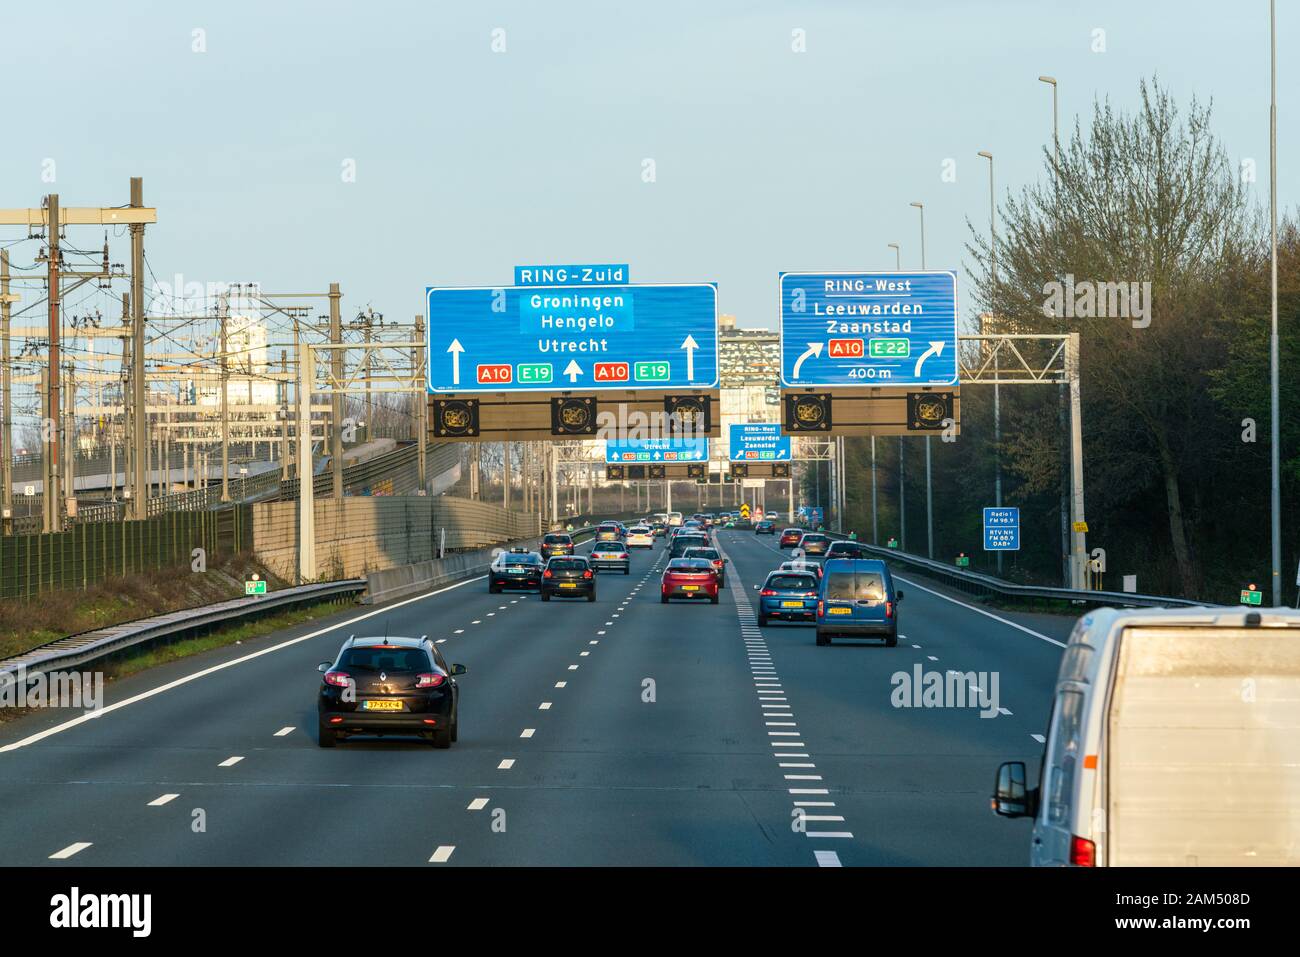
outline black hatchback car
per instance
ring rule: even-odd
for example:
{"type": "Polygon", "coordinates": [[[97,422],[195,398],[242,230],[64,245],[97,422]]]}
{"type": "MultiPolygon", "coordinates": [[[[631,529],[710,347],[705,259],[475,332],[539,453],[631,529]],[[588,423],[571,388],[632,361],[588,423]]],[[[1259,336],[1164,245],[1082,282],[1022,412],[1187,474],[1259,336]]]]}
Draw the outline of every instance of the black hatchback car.
{"type": "Polygon", "coordinates": [[[324,673],[318,697],[319,745],[323,748],[333,748],[337,741],[353,735],[416,735],[428,737],[435,748],[446,749],[457,739],[459,692],[455,678],[467,672],[463,664],[448,665],[435,645],[425,637],[353,637],[345,641],[334,663],[322,662],[317,669],[324,673]]]}
{"type": "Polygon", "coordinates": [[[544,566],[544,562],[540,554],[523,549],[517,550],[512,550],[497,557],[491,564],[488,574],[489,593],[498,593],[507,589],[520,589],[540,591],[544,566]]]}
{"type": "Polygon", "coordinates": [[[596,601],[596,573],[589,561],[585,557],[577,556],[554,557],[549,560],[543,573],[541,592],[541,601],[550,601],[552,597],[577,598],[585,597],[588,602],[596,601]]]}

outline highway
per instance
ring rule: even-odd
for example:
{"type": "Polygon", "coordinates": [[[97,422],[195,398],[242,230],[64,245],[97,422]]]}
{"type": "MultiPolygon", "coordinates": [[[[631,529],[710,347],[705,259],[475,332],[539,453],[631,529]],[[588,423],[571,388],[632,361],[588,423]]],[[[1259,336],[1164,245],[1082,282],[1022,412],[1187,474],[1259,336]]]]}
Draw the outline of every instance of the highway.
{"type": "Polygon", "coordinates": [[[772,538],[724,530],[716,538],[731,561],[720,604],[659,604],[658,581],[667,550],[634,551],[630,576],[601,574],[597,602],[542,602],[532,593],[489,594],[482,578],[375,608],[359,608],[112,682],[106,708],[91,720],[54,712],[33,713],[0,726],[0,845],[12,865],[620,865],[877,866],[881,865],[1026,865],[1031,823],[997,819],[987,801],[998,762],[1021,758],[1037,768],[1053,679],[1071,619],[978,610],[904,575],[898,648],[872,642],[817,648],[811,626],[754,624],[757,585],[782,558],[772,538]],[[460,741],[448,751],[394,739],[345,742],[331,751],[316,746],[317,663],[331,659],[347,635],[388,633],[435,637],[448,661],[462,663],[460,741]],[[891,676],[919,664],[927,671],[997,672],[1001,710],[995,718],[980,718],[977,709],[893,707],[891,676]]]}

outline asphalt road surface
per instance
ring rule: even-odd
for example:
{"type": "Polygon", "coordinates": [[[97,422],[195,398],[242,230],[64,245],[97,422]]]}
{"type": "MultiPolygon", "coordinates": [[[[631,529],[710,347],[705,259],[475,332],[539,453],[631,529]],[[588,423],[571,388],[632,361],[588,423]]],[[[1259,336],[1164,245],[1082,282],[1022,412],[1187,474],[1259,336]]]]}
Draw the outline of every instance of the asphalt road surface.
{"type": "Polygon", "coordinates": [[[532,593],[489,594],[482,578],[377,608],[365,608],[160,667],[112,684],[106,708],[88,720],[66,710],[36,712],[0,726],[0,836],[6,863],[37,865],[670,865],[811,866],[1027,864],[1030,823],[997,819],[987,805],[996,766],[1002,760],[1038,761],[1053,681],[1070,620],[991,613],[901,575],[900,645],[890,650],[875,642],[816,647],[811,626],[754,623],[758,583],[781,559],[773,538],[723,531],[716,537],[731,561],[720,604],[660,603],[657,587],[667,550],[633,551],[631,575],[600,574],[597,602],[541,601],[532,593]],[[459,743],[446,752],[410,739],[352,740],[325,751],[316,742],[317,667],[350,635],[428,634],[451,662],[463,663],[459,743]],[[997,673],[998,716],[982,719],[977,708],[899,708],[891,704],[891,674],[923,670],[997,673]]]}

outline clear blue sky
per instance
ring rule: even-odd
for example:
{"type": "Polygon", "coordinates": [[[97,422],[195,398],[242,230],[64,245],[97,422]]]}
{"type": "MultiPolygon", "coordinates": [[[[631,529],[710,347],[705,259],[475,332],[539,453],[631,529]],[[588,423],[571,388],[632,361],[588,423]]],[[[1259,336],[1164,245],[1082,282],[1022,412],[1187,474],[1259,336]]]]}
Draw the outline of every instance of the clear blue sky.
{"type": "MultiPolygon", "coordinates": [[[[1268,197],[1268,7],[1262,0],[1115,2],[692,2],[232,2],[27,4],[6,9],[2,49],[7,129],[0,159],[1,206],[28,206],[55,189],[65,205],[124,204],[130,175],[141,175],[160,220],[148,233],[148,256],[160,280],[181,272],[189,281],[260,281],[267,290],[302,291],[342,283],[346,313],[368,302],[396,319],[420,312],[424,285],[507,283],[515,263],[628,262],[635,281],[718,281],[721,307],[747,326],[774,326],[778,270],[893,267],[892,241],[902,242],[904,267],[920,265],[916,200],[925,202],[929,267],[963,269],[964,221],[987,222],[987,169],[977,150],[994,152],[999,194],[1042,175],[1041,148],[1050,141],[1051,99],[1039,73],[1059,78],[1063,132],[1101,96],[1132,109],[1140,78],[1157,73],[1179,101],[1213,97],[1216,129],[1233,159],[1256,158],[1260,203],[1268,197]],[[944,158],[957,160],[957,182],[940,181],[944,158]],[[1106,53],[1092,53],[1093,28],[1105,29],[1106,53]],[[794,29],[806,30],[806,53],[791,52],[794,29]],[[194,29],[206,30],[206,53],[192,53],[194,29]],[[644,158],[656,161],[657,182],[642,182],[644,158]],[[46,158],[56,161],[56,183],[40,179],[46,158]],[[505,30],[506,53],[491,50],[495,28],[505,30]],[[340,179],[347,159],[356,160],[356,182],[340,179]]],[[[1299,8],[1279,3],[1279,190],[1284,211],[1300,202],[1299,8]]]]}

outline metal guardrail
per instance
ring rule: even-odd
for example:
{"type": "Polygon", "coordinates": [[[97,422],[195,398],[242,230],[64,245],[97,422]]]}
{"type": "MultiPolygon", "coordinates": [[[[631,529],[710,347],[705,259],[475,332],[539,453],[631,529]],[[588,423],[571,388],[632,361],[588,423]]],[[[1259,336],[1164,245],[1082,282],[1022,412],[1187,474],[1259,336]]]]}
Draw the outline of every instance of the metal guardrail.
{"type": "MultiPolygon", "coordinates": [[[[1047,586],[1018,585],[983,573],[969,571],[918,555],[858,541],[860,548],[876,557],[904,564],[963,592],[983,597],[996,597],[1008,599],[1033,599],[1058,600],[1093,606],[1135,607],[1222,607],[1217,604],[1172,597],[1096,590],[1081,590],[1047,586]]],[[[839,533],[823,532],[830,538],[847,542],[849,537],[839,533]]]]}
{"type": "Polygon", "coordinates": [[[244,597],[120,624],[55,640],[16,656],[0,661],[0,680],[14,680],[20,672],[28,676],[79,667],[129,648],[177,636],[193,630],[227,624],[262,615],[271,610],[362,592],[367,584],[364,578],[288,587],[262,596],[244,597]]]}

